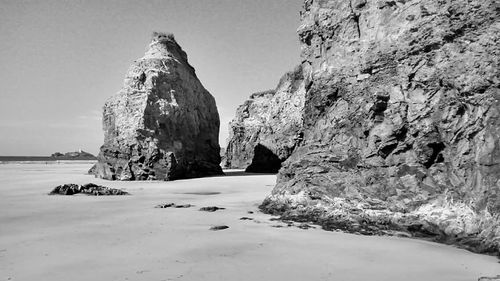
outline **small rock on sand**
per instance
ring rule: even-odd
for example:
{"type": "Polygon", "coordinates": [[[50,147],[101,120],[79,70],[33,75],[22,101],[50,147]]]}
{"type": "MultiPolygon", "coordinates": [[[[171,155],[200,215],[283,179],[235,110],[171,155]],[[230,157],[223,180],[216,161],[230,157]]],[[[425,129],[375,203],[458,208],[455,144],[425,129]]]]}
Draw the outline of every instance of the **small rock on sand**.
{"type": "Polygon", "coordinates": [[[247,217],[242,217],[238,220],[253,220],[253,218],[247,217]]]}
{"type": "Polygon", "coordinates": [[[215,231],[222,230],[229,228],[228,226],[224,225],[221,225],[217,226],[212,226],[209,230],[215,231]]]}
{"type": "Polygon", "coordinates": [[[174,203],[167,203],[165,204],[160,204],[155,206],[155,208],[167,208],[171,207],[176,208],[188,208],[194,206],[190,204],[182,204],[178,205],[174,203]]]}
{"type": "Polygon", "coordinates": [[[480,281],[500,281],[500,275],[495,276],[497,277],[481,277],[477,280],[480,281]]]}
{"type": "Polygon", "coordinates": [[[173,207],[178,208],[189,208],[193,206],[194,205],[188,204],[183,204],[179,205],[176,205],[173,207]]]}
{"type": "Polygon", "coordinates": [[[164,204],[160,204],[155,206],[155,208],[167,208],[175,206],[175,204],[173,203],[168,203],[164,204]]]}
{"type": "Polygon", "coordinates": [[[214,212],[218,210],[223,210],[226,208],[214,206],[210,206],[208,207],[203,207],[199,209],[199,211],[214,212]]]}

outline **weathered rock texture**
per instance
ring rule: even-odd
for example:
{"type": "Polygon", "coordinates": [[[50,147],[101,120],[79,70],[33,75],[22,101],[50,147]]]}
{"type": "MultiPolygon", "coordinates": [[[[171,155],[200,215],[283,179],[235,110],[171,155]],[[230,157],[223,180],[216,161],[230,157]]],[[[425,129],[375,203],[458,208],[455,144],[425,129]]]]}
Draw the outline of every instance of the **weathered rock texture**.
{"type": "Polygon", "coordinates": [[[188,63],[187,56],[171,34],[154,33],[146,54],[135,62],[128,71],[123,87],[119,93],[108,100],[104,106],[103,121],[105,137],[94,172],[99,177],[112,180],[144,180],[149,179],[170,180],[222,174],[220,163],[218,136],[219,130],[219,118],[214,98],[210,94],[202,85],[196,76],[194,68],[188,63]]]}
{"type": "Polygon", "coordinates": [[[72,184],[66,184],[60,185],[54,188],[48,195],[70,195],[81,194],[98,196],[121,195],[129,195],[129,193],[125,191],[117,189],[98,185],[91,183],[82,185],[72,184]]]}
{"type": "Polygon", "coordinates": [[[300,66],[294,70],[284,75],[281,79],[276,89],[252,94],[249,100],[238,108],[235,117],[230,123],[230,135],[228,141],[226,153],[226,166],[230,168],[243,168],[250,172],[278,172],[282,162],[288,158],[302,139],[301,132],[303,121],[303,114],[306,83],[309,81],[304,77],[304,69],[300,66]]]}
{"type": "Polygon", "coordinates": [[[280,214],[285,218],[317,222],[327,229],[340,229],[367,234],[398,233],[402,235],[429,236],[445,242],[460,244],[473,250],[485,252],[499,252],[500,246],[500,79],[499,71],[500,45],[500,9],[498,1],[436,0],[391,1],[377,0],[306,0],[298,32],[302,45],[303,68],[310,68],[311,83],[307,88],[303,118],[303,140],[279,172],[277,186],[261,206],[264,211],[280,214]]]}

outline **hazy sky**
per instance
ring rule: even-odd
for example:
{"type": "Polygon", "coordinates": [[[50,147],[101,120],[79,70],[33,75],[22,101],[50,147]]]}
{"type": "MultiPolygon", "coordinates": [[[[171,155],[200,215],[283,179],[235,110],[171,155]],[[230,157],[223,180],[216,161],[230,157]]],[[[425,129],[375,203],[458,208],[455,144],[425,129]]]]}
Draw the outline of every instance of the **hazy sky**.
{"type": "Polygon", "coordinates": [[[120,90],[126,71],[132,62],[143,55],[153,30],[173,32],[178,42],[187,53],[190,64],[194,66],[199,79],[216,99],[221,121],[220,143],[224,147],[228,133],[228,122],[233,118],[236,108],[253,92],[274,88],[282,75],[299,63],[299,46],[296,32],[302,0],[144,0],[140,1],[118,0],[71,1],[55,0],[0,0],[0,155],[49,155],[56,151],[66,152],[82,149],[96,154],[103,141],[101,118],[102,107],[106,99],[120,90]]]}

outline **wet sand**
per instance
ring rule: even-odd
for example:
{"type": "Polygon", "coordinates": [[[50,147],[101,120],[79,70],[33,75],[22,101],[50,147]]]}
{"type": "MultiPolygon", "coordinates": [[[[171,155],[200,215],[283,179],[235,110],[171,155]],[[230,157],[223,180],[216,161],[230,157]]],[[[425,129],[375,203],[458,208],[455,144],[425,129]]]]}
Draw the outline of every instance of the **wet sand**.
{"type": "Polygon", "coordinates": [[[390,237],[371,237],[324,231],[318,228],[305,230],[269,220],[273,217],[258,212],[257,206],[271,190],[276,178],[272,175],[245,175],[239,172],[231,172],[228,176],[166,182],[111,182],[97,179],[84,174],[92,164],[1,164],[0,169],[0,280],[267,280],[408,280],[446,280],[455,281],[476,280],[481,276],[492,276],[500,274],[499,258],[476,254],[449,246],[418,240],[390,237]],[[57,185],[65,183],[85,184],[89,182],[123,189],[133,194],[129,196],[93,197],[83,195],[69,196],[47,196],[48,192],[57,185]],[[162,203],[193,204],[191,208],[153,208],[162,203]],[[197,210],[208,205],[227,208],[213,212],[204,212],[197,210]],[[228,225],[228,229],[211,232],[208,228],[219,225],[228,225]],[[249,216],[252,220],[239,220],[249,216]]]}

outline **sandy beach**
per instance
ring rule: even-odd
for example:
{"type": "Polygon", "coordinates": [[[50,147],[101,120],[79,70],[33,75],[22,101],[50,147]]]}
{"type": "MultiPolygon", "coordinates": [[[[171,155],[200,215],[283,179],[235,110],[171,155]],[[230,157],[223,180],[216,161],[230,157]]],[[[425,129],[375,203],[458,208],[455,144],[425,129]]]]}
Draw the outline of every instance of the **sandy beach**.
{"type": "Polygon", "coordinates": [[[274,175],[248,175],[234,170],[226,176],[166,182],[116,182],[101,180],[85,174],[92,164],[0,164],[0,280],[261,280],[436,280],[445,281],[476,280],[481,276],[492,276],[500,274],[500,264],[497,257],[476,254],[449,246],[417,240],[392,237],[372,237],[324,231],[318,228],[304,230],[297,227],[287,227],[284,223],[270,220],[272,216],[260,213],[257,207],[273,187],[276,179],[274,175]],[[66,183],[84,184],[90,182],[127,190],[130,196],[47,196],[48,192],[55,186],[66,183]],[[161,203],[193,204],[191,208],[153,208],[161,203]],[[227,208],[214,212],[203,212],[198,209],[206,206],[215,206],[227,208]],[[210,232],[210,226],[227,225],[228,229],[210,232]],[[243,216],[254,220],[239,220],[243,216]]]}

